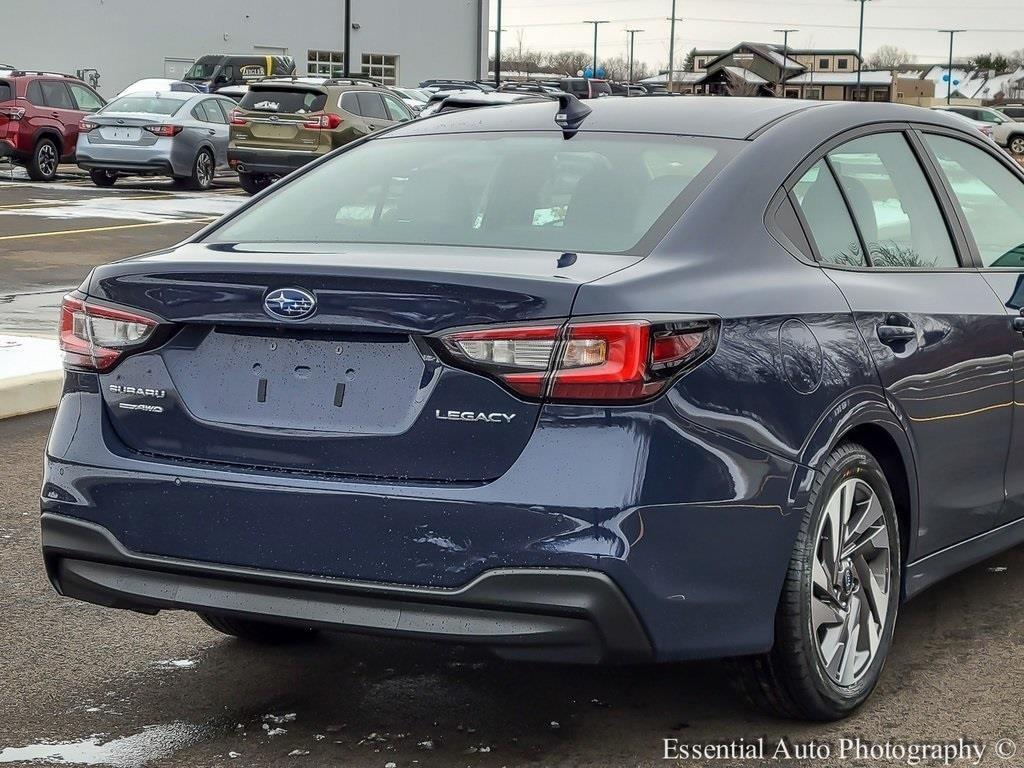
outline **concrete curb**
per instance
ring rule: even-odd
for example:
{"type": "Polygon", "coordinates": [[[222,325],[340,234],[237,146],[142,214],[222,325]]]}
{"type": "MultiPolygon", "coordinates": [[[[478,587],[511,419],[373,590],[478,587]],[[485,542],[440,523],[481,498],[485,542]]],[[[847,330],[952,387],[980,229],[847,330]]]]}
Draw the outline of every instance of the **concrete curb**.
{"type": "Polygon", "coordinates": [[[12,417],[52,409],[58,404],[63,384],[63,369],[56,341],[37,337],[0,334],[0,420],[12,417]]]}
{"type": "Polygon", "coordinates": [[[0,420],[16,416],[28,414],[55,408],[59,400],[63,384],[63,371],[49,371],[11,378],[0,379],[0,420]]]}

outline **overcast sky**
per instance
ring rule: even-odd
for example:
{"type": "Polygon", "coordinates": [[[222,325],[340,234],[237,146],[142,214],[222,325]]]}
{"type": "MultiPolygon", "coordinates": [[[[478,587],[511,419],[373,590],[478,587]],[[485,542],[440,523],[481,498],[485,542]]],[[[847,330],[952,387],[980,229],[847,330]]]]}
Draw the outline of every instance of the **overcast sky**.
{"type": "MultiPolygon", "coordinates": [[[[580,23],[586,19],[610,20],[599,31],[599,57],[625,55],[627,35],[624,30],[631,27],[646,30],[636,35],[636,58],[654,66],[667,66],[671,0],[503,0],[503,48],[516,46],[521,33],[524,47],[546,51],[569,49],[592,50],[592,26],[580,23]]],[[[790,35],[790,44],[799,47],[832,47],[856,49],[860,3],[850,0],[677,0],[676,16],[683,19],[676,27],[677,67],[691,48],[728,48],[743,40],[767,42],[783,39],[772,30],[787,27],[801,30],[790,35]]],[[[1009,52],[1024,47],[1024,0],[869,0],[865,12],[865,56],[886,43],[909,49],[923,64],[940,63],[948,58],[948,36],[934,31],[942,28],[961,28],[969,30],[956,36],[956,56],[993,51],[1009,52]]],[[[491,28],[496,24],[497,0],[491,0],[491,28]]]]}

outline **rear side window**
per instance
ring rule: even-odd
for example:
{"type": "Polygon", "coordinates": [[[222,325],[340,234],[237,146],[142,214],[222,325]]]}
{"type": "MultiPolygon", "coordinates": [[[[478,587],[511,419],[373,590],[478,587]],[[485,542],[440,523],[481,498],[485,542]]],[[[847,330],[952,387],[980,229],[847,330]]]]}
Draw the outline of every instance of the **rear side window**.
{"type": "Polygon", "coordinates": [[[210,99],[204,101],[199,105],[202,110],[206,122],[218,124],[224,124],[226,121],[223,113],[215,100],[210,99]]]}
{"type": "Polygon", "coordinates": [[[42,93],[44,104],[49,107],[56,109],[75,110],[76,107],[66,86],[63,82],[53,81],[40,81],[40,86],[42,93]]]}
{"type": "Polygon", "coordinates": [[[328,96],[322,92],[298,89],[294,90],[276,89],[262,89],[252,88],[243,97],[240,103],[241,108],[250,111],[289,114],[300,114],[323,111],[328,96]]]}
{"type": "Polygon", "coordinates": [[[40,81],[36,80],[29,83],[26,92],[26,99],[32,104],[36,106],[45,106],[40,81]]]}
{"type": "Polygon", "coordinates": [[[983,266],[1024,269],[1024,183],[1016,176],[990,155],[966,142],[943,136],[925,134],[925,140],[938,159],[941,170],[948,180],[967,221],[978,247],[983,266]]]}
{"type": "Polygon", "coordinates": [[[357,92],[357,98],[359,106],[359,113],[367,118],[388,119],[380,94],[368,92],[357,92]]]}
{"type": "Polygon", "coordinates": [[[740,142],[684,137],[616,135],[578,135],[570,142],[553,132],[433,135],[377,140],[326,162],[245,211],[210,236],[215,242],[403,243],[599,252],[643,252],[675,222],[691,198],[704,188],[734,154],[740,142]]]}
{"type": "Polygon", "coordinates": [[[956,268],[958,262],[946,222],[923,171],[905,138],[896,132],[863,137],[848,143],[829,154],[829,160],[848,201],[872,266],[895,268],[956,268]]]}
{"type": "Polygon", "coordinates": [[[820,161],[801,178],[793,190],[793,196],[809,228],[818,250],[820,259],[823,263],[847,266],[866,266],[866,262],[855,227],[834,176],[825,161],[820,161]]]}
{"type": "Polygon", "coordinates": [[[11,84],[7,82],[0,81],[0,102],[11,100],[14,98],[14,93],[11,84]]]}

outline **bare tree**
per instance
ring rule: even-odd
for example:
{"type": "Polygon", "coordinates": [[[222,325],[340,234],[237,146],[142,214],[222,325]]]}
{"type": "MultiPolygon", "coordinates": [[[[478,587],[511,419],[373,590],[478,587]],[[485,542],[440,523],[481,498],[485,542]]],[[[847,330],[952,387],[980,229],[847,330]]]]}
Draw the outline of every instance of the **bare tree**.
{"type": "Polygon", "coordinates": [[[561,51],[549,55],[547,58],[547,68],[556,73],[572,77],[576,76],[579,71],[586,69],[587,65],[591,63],[591,55],[582,51],[561,51]]]}
{"type": "Polygon", "coordinates": [[[895,69],[903,65],[915,63],[916,58],[906,50],[892,45],[883,45],[869,57],[866,63],[869,69],[884,70],[888,70],[895,69]]]}
{"type": "Polygon", "coordinates": [[[628,79],[629,72],[628,61],[622,57],[616,57],[603,60],[599,65],[605,69],[605,77],[611,80],[618,81],[624,81],[628,79]]]}

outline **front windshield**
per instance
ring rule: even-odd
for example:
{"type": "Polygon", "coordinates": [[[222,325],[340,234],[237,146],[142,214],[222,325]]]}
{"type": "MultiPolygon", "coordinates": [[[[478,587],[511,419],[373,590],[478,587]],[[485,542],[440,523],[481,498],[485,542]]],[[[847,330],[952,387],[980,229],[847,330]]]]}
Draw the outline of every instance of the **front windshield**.
{"type": "Polygon", "coordinates": [[[179,99],[171,99],[158,96],[144,96],[135,94],[121,97],[113,100],[102,109],[99,113],[138,113],[173,116],[185,102],[179,99]]]}
{"type": "Polygon", "coordinates": [[[193,64],[184,77],[185,80],[200,80],[205,81],[212,80],[220,60],[220,57],[202,57],[193,64]]]}
{"type": "Polygon", "coordinates": [[[291,182],[211,233],[210,242],[396,243],[604,252],[630,252],[664,215],[667,222],[679,216],[678,206],[665,214],[686,189],[701,190],[736,149],[737,142],[686,137],[644,136],[620,134],[578,135],[568,143],[559,132],[461,134],[382,138],[336,157],[291,182]]]}

